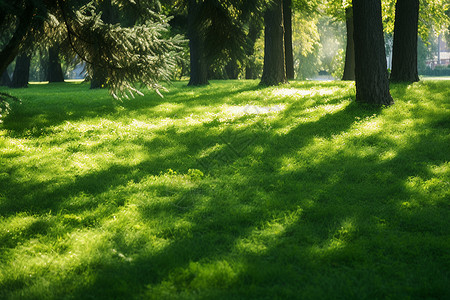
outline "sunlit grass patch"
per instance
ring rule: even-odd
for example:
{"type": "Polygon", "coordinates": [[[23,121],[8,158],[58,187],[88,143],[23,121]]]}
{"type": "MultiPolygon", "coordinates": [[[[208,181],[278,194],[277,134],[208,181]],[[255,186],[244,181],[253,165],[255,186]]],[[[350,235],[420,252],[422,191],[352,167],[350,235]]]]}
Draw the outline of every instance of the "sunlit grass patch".
{"type": "Polygon", "coordinates": [[[375,109],[354,103],[355,85],[347,82],[310,82],[292,81],[289,85],[261,88],[256,81],[213,81],[209,86],[197,88],[187,87],[187,82],[175,82],[161,98],[153,93],[121,102],[114,101],[105,90],[90,91],[85,83],[30,85],[29,89],[7,90],[23,100],[0,126],[0,298],[13,299],[131,299],[282,298],[331,299],[338,295],[343,298],[449,298],[450,174],[449,160],[450,130],[449,82],[435,81],[392,85],[391,91],[396,103],[389,108],[375,109]]]}

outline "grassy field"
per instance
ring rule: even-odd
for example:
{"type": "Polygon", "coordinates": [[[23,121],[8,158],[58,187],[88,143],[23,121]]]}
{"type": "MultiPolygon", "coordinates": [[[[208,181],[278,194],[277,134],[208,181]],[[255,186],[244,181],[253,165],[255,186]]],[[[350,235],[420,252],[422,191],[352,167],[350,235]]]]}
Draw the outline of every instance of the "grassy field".
{"type": "Polygon", "coordinates": [[[363,107],[354,102],[355,85],[344,82],[296,82],[280,87],[260,88],[257,81],[217,81],[206,87],[190,88],[183,82],[175,82],[163,99],[153,93],[120,103],[112,99],[105,90],[90,91],[87,84],[73,83],[31,86],[27,89],[3,90],[23,99],[0,126],[0,299],[382,299],[450,299],[450,81],[428,80],[410,85],[398,84],[390,88],[396,104],[383,110],[363,107]]]}

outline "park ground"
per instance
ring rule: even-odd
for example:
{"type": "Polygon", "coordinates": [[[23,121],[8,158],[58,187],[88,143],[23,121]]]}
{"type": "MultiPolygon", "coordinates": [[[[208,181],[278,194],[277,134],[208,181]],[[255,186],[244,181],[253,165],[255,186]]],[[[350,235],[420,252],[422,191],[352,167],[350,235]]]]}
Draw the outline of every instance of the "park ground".
{"type": "Polygon", "coordinates": [[[88,83],[33,84],[27,89],[0,89],[21,98],[22,104],[12,104],[13,109],[0,126],[0,299],[414,299],[450,299],[450,80],[426,80],[413,84],[393,84],[390,89],[395,101],[394,106],[376,109],[355,103],[354,83],[294,81],[287,85],[263,88],[255,81],[214,81],[207,87],[191,88],[181,81],[170,85],[162,98],[150,91],[131,100],[116,101],[104,90],[89,90],[88,83]]]}

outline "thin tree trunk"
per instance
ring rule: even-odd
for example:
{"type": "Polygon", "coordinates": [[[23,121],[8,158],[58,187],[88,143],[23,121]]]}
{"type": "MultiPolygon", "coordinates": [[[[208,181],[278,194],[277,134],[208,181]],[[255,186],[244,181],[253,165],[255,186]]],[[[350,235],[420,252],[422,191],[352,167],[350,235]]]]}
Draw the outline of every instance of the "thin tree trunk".
{"type": "Polygon", "coordinates": [[[188,84],[190,86],[205,85],[209,84],[208,79],[208,71],[207,64],[204,51],[204,42],[203,38],[200,34],[196,25],[196,20],[199,16],[199,4],[197,4],[195,0],[189,0],[188,15],[188,32],[190,52],[190,80],[188,84]]]}
{"type": "Polygon", "coordinates": [[[397,0],[396,6],[394,31],[393,54],[391,77],[391,81],[415,82],[419,81],[417,62],[418,27],[419,7],[419,0],[397,0]]]}
{"type": "Polygon", "coordinates": [[[2,74],[0,81],[0,86],[10,86],[11,84],[11,80],[8,74],[8,73],[6,69],[2,74]]]}
{"type": "Polygon", "coordinates": [[[285,59],[286,69],[286,75],[287,79],[294,79],[294,60],[293,56],[292,33],[292,0],[283,0],[283,11],[284,33],[285,59]]]}
{"type": "Polygon", "coordinates": [[[47,73],[47,80],[50,82],[64,82],[64,77],[59,58],[59,52],[58,47],[54,46],[48,49],[49,60],[48,64],[47,73]]]}
{"type": "Polygon", "coordinates": [[[354,22],[355,61],[356,89],[356,101],[368,103],[379,106],[393,104],[393,100],[390,94],[383,31],[381,8],[381,0],[353,0],[354,22]]]}
{"type": "Polygon", "coordinates": [[[441,36],[439,33],[438,38],[437,53],[437,64],[440,65],[441,63],[441,36]]]}
{"type": "MultiPolygon", "coordinates": [[[[106,87],[107,85],[108,72],[107,68],[103,67],[102,63],[92,66],[93,72],[91,79],[91,84],[90,89],[96,89],[106,87]]],[[[104,23],[109,24],[113,24],[118,21],[118,17],[115,13],[112,5],[111,0],[103,0],[101,5],[102,13],[101,19],[104,23]]],[[[94,60],[97,61],[101,61],[101,57],[94,60]]]]}
{"type": "Polygon", "coordinates": [[[233,57],[229,63],[225,66],[225,69],[228,79],[238,79],[239,71],[237,60],[234,58],[233,57]]]}
{"type": "Polygon", "coordinates": [[[24,53],[19,55],[16,59],[16,63],[11,83],[10,87],[15,88],[23,88],[28,86],[29,74],[31,58],[31,56],[27,54],[24,53]]]}
{"type": "Polygon", "coordinates": [[[346,52],[345,59],[345,63],[343,76],[342,80],[346,80],[355,81],[355,58],[354,41],[353,34],[354,36],[353,15],[353,9],[350,7],[345,9],[346,17],[347,39],[346,52]]]}
{"type": "Polygon", "coordinates": [[[245,79],[257,79],[259,75],[256,64],[253,60],[251,60],[247,62],[245,72],[245,79]]]}
{"type": "Polygon", "coordinates": [[[282,0],[276,0],[266,11],[264,15],[265,31],[264,63],[263,72],[260,84],[269,86],[287,82],[286,75],[285,62],[284,39],[283,12],[282,0]]]}

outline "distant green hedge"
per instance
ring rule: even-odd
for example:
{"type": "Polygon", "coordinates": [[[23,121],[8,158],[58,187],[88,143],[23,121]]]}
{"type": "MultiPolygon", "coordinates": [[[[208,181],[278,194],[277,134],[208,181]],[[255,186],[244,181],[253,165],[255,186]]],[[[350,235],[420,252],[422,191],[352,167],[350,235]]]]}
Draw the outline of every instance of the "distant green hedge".
{"type": "Polygon", "coordinates": [[[419,72],[421,75],[434,76],[450,76],[450,65],[445,67],[443,66],[436,66],[433,70],[429,67],[428,67],[423,70],[419,70],[419,72]]]}

